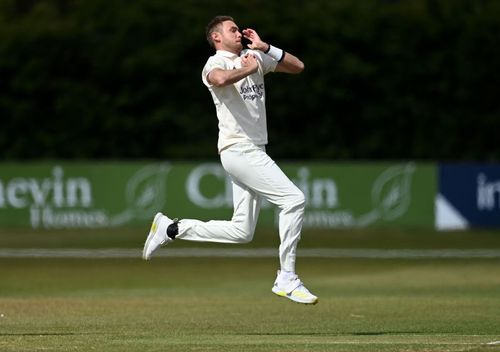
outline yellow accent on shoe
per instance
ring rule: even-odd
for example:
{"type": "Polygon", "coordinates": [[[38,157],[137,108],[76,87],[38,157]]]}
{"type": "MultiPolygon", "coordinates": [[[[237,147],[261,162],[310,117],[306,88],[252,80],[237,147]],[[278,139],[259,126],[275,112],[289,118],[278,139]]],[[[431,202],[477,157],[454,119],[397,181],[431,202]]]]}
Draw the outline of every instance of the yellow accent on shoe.
{"type": "MultiPolygon", "coordinates": [[[[290,295],[294,297],[298,298],[302,300],[306,300],[310,298],[312,296],[309,294],[307,294],[303,292],[296,290],[294,290],[290,295]]],[[[317,303],[318,299],[314,300],[312,304],[313,304],[317,303]]]]}
{"type": "Polygon", "coordinates": [[[314,305],[314,304],[318,303],[318,298],[309,292],[302,284],[291,292],[289,293],[281,289],[275,284],[272,289],[272,292],[281,297],[287,298],[297,303],[306,304],[310,304],[314,305]]]}
{"type": "Polygon", "coordinates": [[[280,296],[285,297],[287,296],[287,293],[284,291],[273,291],[274,293],[280,296]]]}
{"type": "Polygon", "coordinates": [[[166,233],[166,228],[162,229],[162,226],[166,227],[171,220],[160,212],[156,214],[151,226],[150,231],[146,240],[143,250],[142,256],[144,260],[149,260],[153,252],[157,250],[160,246],[169,241],[169,239],[166,233]]]}
{"type": "Polygon", "coordinates": [[[157,223],[155,222],[153,222],[151,226],[150,232],[156,232],[157,228],[157,223]]]}

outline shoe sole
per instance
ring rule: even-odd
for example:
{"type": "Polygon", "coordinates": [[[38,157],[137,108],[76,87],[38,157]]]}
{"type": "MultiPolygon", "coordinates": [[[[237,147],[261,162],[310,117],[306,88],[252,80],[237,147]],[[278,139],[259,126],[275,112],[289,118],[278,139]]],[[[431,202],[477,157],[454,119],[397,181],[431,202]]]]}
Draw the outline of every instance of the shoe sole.
{"type": "Polygon", "coordinates": [[[155,234],[158,227],[157,221],[158,222],[162,215],[160,212],[156,214],[151,226],[150,230],[143,249],[142,258],[145,260],[150,260],[151,258],[151,253],[148,257],[146,254],[148,248],[151,241],[154,237],[155,234]]]}
{"type": "Polygon", "coordinates": [[[314,305],[318,303],[319,299],[317,297],[315,300],[311,301],[300,300],[299,298],[289,295],[284,291],[282,291],[273,287],[271,291],[280,297],[287,298],[296,303],[310,305],[314,305]]]}

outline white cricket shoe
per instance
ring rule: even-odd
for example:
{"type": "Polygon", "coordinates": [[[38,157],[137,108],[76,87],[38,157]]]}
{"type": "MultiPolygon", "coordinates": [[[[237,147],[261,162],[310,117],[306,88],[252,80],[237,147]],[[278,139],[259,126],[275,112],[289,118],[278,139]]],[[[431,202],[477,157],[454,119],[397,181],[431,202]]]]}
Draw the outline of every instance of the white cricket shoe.
{"type": "Polygon", "coordinates": [[[283,277],[278,269],[278,273],[273,287],[272,292],[279,296],[288,298],[293,301],[298,303],[307,304],[316,304],[318,301],[318,297],[310,293],[309,291],[303,284],[296,274],[288,277],[283,277]]]}
{"type": "Polygon", "coordinates": [[[159,212],[155,216],[151,226],[151,228],[145,243],[142,256],[144,260],[149,260],[154,251],[155,251],[161,246],[173,241],[173,238],[170,238],[167,234],[167,230],[169,226],[176,223],[176,221],[171,219],[159,212]]]}

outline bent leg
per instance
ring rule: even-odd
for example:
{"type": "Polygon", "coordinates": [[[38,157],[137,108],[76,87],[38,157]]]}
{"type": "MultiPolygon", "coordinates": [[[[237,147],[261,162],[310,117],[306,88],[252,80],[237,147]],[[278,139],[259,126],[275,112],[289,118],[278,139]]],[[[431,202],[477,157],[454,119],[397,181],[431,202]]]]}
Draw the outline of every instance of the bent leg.
{"type": "Polygon", "coordinates": [[[305,198],[302,192],[283,172],[269,156],[265,153],[264,148],[250,145],[239,145],[231,148],[224,152],[222,161],[226,170],[233,178],[238,180],[266,199],[280,208],[279,221],[279,231],[281,243],[279,248],[281,269],[286,271],[295,272],[296,248],[300,239],[305,205],[305,198]]]}
{"type": "Polygon", "coordinates": [[[260,198],[256,193],[233,179],[232,182],[234,213],[231,221],[215,220],[205,222],[193,219],[182,219],[179,223],[179,233],[176,238],[191,241],[226,243],[246,243],[252,240],[260,209],[260,198]]]}

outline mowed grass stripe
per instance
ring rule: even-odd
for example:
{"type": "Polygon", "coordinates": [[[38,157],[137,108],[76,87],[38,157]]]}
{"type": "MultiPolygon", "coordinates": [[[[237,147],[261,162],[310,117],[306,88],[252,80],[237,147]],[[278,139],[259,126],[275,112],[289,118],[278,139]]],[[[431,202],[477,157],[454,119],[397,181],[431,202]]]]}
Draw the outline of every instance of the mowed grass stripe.
{"type": "MultiPolygon", "coordinates": [[[[372,347],[389,345],[400,347],[404,346],[421,347],[444,346],[489,346],[488,342],[497,337],[490,335],[450,335],[416,334],[394,334],[388,333],[381,336],[366,335],[364,336],[355,335],[339,336],[317,336],[305,334],[301,335],[285,334],[275,335],[271,334],[267,335],[219,335],[217,339],[210,335],[199,335],[188,340],[185,336],[171,336],[167,339],[157,338],[156,342],[161,345],[198,347],[216,345],[223,345],[227,347],[234,346],[256,346],[260,345],[275,346],[309,346],[314,345],[318,346],[339,345],[337,346],[348,345],[370,346],[372,347]]],[[[130,343],[136,342],[137,338],[131,338],[130,343]]],[[[120,342],[122,343],[126,342],[126,338],[120,342]]]]}
{"type": "MultiPolygon", "coordinates": [[[[305,258],[350,258],[373,259],[415,259],[466,258],[491,259],[500,258],[500,249],[360,249],[340,248],[336,249],[330,248],[309,248],[298,250],[298,256],[305,258]]],[[[106,249],[71,249],[67,248],[51,249],[36,248],[24,249],[5,248],[0,250],[0,258],[87,258],[91,259],[98,258],[134,258],[141,257],[141,249],[110,248],[106,249]]],[[[277,248],[232,249],[228,248],[168,248],[156,252],[154,257],[204,257],[208,258],[213,257],[228,258],[232,257],[251,258],[273,258],[277,256],[277,248]]]]}
{"type": "Polygon", "coordinates": [[[344,337],[283,335],[279,336],[242,336],[220,335],[216,336],[202,335],[196,337],[178,336],[169,336],[144,339],[138,336],[122,335],[106,335],[94,336],[91,342],[74,335],[72,336],[33,336],[23,337],[23,341],[0,343],[8,351],[26,350],[38,346],[33,350],[44,350],[59,351],[92,349],[111,351],[135,351],[139,350],[166,351],[219,351],[223,350],[234,351],[332,351],[332,347],[336,351],[387,351],[434,351],[438,352],[453,351],[490,351],[497,350],[484,343],[484,337],[475,338],[456,336],[454,341],[448,341],[431,335],[419,336],[388,336],[374,338],[370,337],[363,338],[348,336],[344,337]]]}
{"type": "Polygon", "coordinates": [[[356,352],[361,351],[427,351],[438,352],[461,351],[497,351],[497,346],[487,344],[500,340],[498,327],[500,280],[500,260],[460,259],[400,260],[311,258],[299,261],[299,273],[308,287],[321,298],[316,306],[299,305],[270,293],[278,263],[278,258],[167,258],[145,262],[138,257],[131,259],[116,259],[14,258],[0,259],[0,352],[35,351],[98,351],[115,352],[158,351],[243,351],[247,352],[314,351],[356,352]]]}

